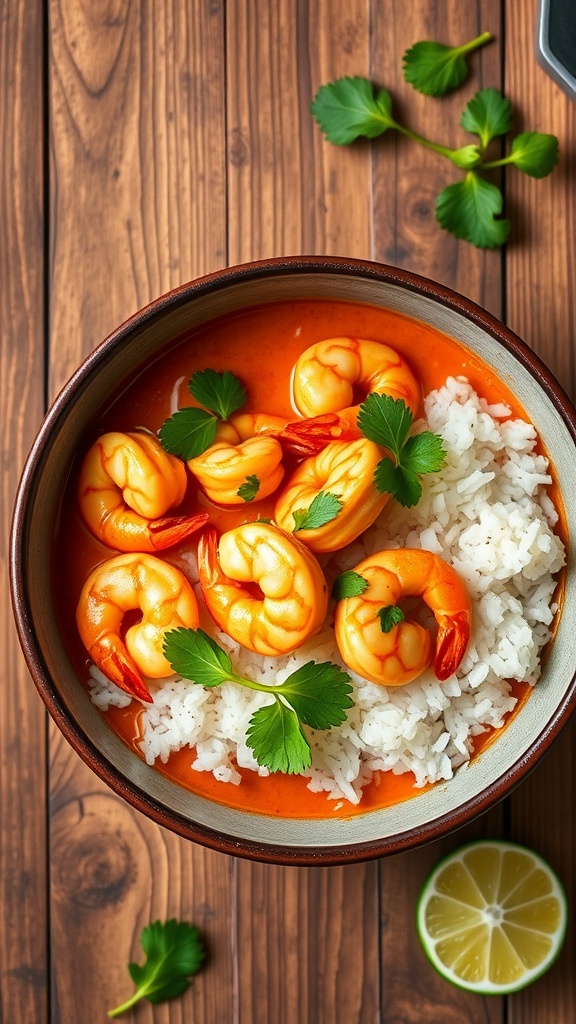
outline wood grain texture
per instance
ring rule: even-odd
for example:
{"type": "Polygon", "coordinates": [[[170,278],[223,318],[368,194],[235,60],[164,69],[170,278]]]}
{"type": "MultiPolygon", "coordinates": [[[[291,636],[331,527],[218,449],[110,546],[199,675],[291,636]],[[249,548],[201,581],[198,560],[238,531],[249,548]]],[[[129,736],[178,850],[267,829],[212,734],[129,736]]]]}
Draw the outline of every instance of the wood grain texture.
{"type": "MultiPolygon", "coordinates": [[[[371,214],[370,169],[367,148],[345,154],[325,144],[309,113],[309,102],[320,84],[342,74],[369,73],[369,4],[363,0],[341,5],[288,4],[280,0],[242,1],[227,7],[227,79],[229,158],[229,262],[292,253],[337,253],[366,258],[371,254],[371,214]]],[[[302,870],[238,862],[237,868],[238,1002],[240,1024],[351,1024],[378,1021],[378,940],[377,864],[340,869],[302,870]],[[354,977],[348,965],[354,963],[354,977]]]]}
{"type": "MultiPolygon", "coordinates": [[[[126,317],[169,288],[224,265],[226,248],[224,135],[223,8],[220,2],[152,5],[119,1],[84,5],[72,0],[55,0],[51,7],[51,44],[52,260],[51,391],[52,395],[89,350],[126,317]]],[[[53,728],[51,732],[51,829],[53,1020],[66,1024],[88,1019],[103,1020],[107,1009],[123,1001],[134,988],[125,967],[130,960],[144,962],[138,936],[149,920],[174,916],[192,921],[209,937],[211,967],[181,1001],[156,1008],[147,1003],[137,1009],[138,1021],[175,1024],[190,1019],[231,1021],[233,1014],[231,947],[231,862],[223,856],[203,850],[152,824],[101,785],[53,728]]]]}
{"type": "Polygon", "coordinates": [[[42,67],[43,35],[42,5],[38,2],[15,2],[0,7],[0,306],[3,327],[0,337],[0,378],[3,390],[0,405],[1,438],[0,561],[3,583],[0,595],[0,648],[2,652],[2,710],[0,716],[0,1021],[42,1021],[47,1015],[47,907],[46,854],[47,828],[44,811],[46,780],[45,712],[20,655],[8,594],[8,537],[14,496],[20,471],[43,413],[44,373],[44,250],[43,219],[44,193],[44,127],[42,121],[44,94],[42,67]],[[28,56],[33,53],[40,58],[31,64],[28,56]]]}
{"type": "MultiPolygon", "coordinates": [[[[457,148],[475,140],[460,127],[460,119],[467,102],[477,89],[489,86],[500,87],[500,0],[476,0],[472,3],[456,4],[442,0],[433,4],[425,0],[414,0],[410,4],[410,16],[406,17],[406,3],[394,0],[387,8],[385,18],[378,4],[374,4],[372,78],[392,93],[394,115],[413,130],[442,145],[457,148]],[[458,90],[441,98],[425,97],[403,80],[402,55],[417,40],[430,38],[453,46],[475,37],[484,31],[490,31],[495,39],[471,56],[469,77],[458,90]]],[[[394,132],[389,132],[373,144],[374,204],[374,258],[428,276],[468,296],[502,318],[502,252],[478,249],[442,230],[436,221],[434,207],[436,198],[443,188],[463,177],[463,173],[445,158],[394,132]]]]}
{"type": "MultiPolygon", "coordinates": [[[[559,165],[547,179],[535,180],[511,170],[507,176],[507,191],[514,224],[507,258],[507,319],[510,326],[541,356],[574,401],[576,394],[575,340],[576,336],[576,200],[574,188],[574,140],[576,136],[576,107],[536,64],[534,49],[534,29],[538,13],[537,0],[507,4],[506,41],[506,89],[515,110],[515,131],[535,130],[557,134],[561,155],[559,165]]],[[[568,727],[541,764],[516,793],[511,803],[511,838],[534,848],[550,861],[564,883],[572,912],[576,901],[576,795],[573,784],[576,773],[576,731],[573,723],[568,727]]],[[[561,957],[547,975],[531,988],[510,998],[509,1024],[549,1024],[573,1020],[576,1012],[575,938],[573,921],[561,957]]]]}

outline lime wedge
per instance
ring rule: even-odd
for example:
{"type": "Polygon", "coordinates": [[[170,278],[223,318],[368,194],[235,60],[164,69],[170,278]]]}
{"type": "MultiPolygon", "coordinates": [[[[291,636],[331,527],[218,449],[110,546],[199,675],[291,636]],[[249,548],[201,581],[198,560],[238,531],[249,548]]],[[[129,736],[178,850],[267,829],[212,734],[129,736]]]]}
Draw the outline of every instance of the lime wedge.
{"type": "Polygon", "coordinates": [[[494,840],[472,842],[450,854],[436,866],[422,888],[417,905],[417,930],[424,950],[433,967],[447,980],[460,987],[477,993],[501,995],[516,991],[528,985],[548,969],[559,953],[565,936],[567,923],[567,900],[562,885],[549,865],[535,853],[514,843],[494,840]]]}

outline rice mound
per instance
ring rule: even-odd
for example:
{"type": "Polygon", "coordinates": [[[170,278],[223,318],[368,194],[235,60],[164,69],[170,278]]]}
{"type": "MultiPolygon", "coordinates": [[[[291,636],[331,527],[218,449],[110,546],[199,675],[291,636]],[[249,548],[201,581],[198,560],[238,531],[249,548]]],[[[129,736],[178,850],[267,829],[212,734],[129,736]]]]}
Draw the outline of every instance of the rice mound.
{"type": "MultiPolygon", "coordinates": [[[[448,378],[444,387],[430,393],[425,400],[425,419],[416,426],[441,434],[448,457],[441,472],[422,477],[423,495],[417,506],[408,510],[390,501],[375,524],[358,540],[333,556],[324,568],[329,586],[336,575],[378,550],[401,547],[423,548],[439,554],[455,568],[468,587],[473,609],[471,642],[457,673],[441,683],[430,669],[409,685],[388,689],[351,674],[354,705],[342,726],[322,733],[307,729],[313,756],[308,787],[335,800],[359,804],[363,789],[376,771],[413,772],[415,787],[452,778],[455,770],[470,759],[474,737],[490,728],[500,729],[515,705],[509,679],[535,684],[540,674],[540,651],[550,637],[550,628],[557,607],[553,600],[557,574],[566,561],[562,542],[552,531],[559,517],[545,489],[551,483],[547,458],[535,452],[537,436],[532,424],[513,418],[507,405],[489,405],[464,378],[448,378]]],[[[194,748],[191,770],[212,772],[219,781],[240,784],[239,766],[267,775],[269,770],[259,767],[246,743],[246,730],[253,711],[269,702],[268,696],[229,682],[211,690],[173,676],[161,684],[149,682],[155,702],[141,712],[142,752],[149,765],[186,746],[194,748]]],[[[343,666],[330,624],[291,655],[266,659],[242,648],[209,622],[202,624],[230,654],[236,671],[273,686],[310,660],[333,662],[343,666]]],[[[125,707],[132,700],[93,667],[90,680],[92,701],[104,711],[112,704],[125,707]]]]}

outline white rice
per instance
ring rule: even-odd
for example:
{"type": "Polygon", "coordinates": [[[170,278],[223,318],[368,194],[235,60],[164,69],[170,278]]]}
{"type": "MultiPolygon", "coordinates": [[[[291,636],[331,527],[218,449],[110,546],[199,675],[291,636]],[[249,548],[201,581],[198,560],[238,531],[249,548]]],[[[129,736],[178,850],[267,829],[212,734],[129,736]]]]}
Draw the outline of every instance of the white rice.
{"type": "MultiPolygon", "coordinates": [[[[536,433],[531,424],[511,418],[511,411],[504,405],[489,406],[463,378],[449,378],[444,387],[427,395],[423,428],[442,434],[448,459],[441,472],[423,477],[423,498],[410,511],[390,502],[374,526],[349,547],[333,556],[326,569],[329,586],[337,573],[354,566],[367,555],[386,548],[407,547],[424,548],[445,557],[466,582],[473,604],[472,640],[458,672],[441,684],[430,669],[409,685],[388,689],[352,675],[354,705],[342,727],[322,733],[307,729],[313,753],[308,786],[334,800],[357,804],[374,771],[413,772],[415,788],[453,777],[454,771],[470,759],[475,737],[490,728],[500,729],[517,702],[510,692],[509,679],[535,684],[540,674],[539,654],[548,640],[556,606],[553,600],[557,574],[565,562],[563,545],[552,529],[559,518],[545,489],[551,482],[546,457],[535,453],[536,433]]],[[[141,712],[142,753],[150,765],[187,745],[192,748],[191,771],[210,771],[219,781],[240,784],[239,766],[267,776],[268,770],[259,767],[246,743],[246,728],[255,709],[271,701],[267,696],[230,682],[210,690],[174,676],[160,685],[149,682],[155,701],[141,712]]],[[[236,671],[267,683],[280,682],[309,660],[342,663],[330,625],[289,656],[268,659],[247,651],[203,620],[203,625],[231,655],[236,671]]],[[[130,698],[92,668],[91,699],[100,709],[130,704],[130,698]]]]}

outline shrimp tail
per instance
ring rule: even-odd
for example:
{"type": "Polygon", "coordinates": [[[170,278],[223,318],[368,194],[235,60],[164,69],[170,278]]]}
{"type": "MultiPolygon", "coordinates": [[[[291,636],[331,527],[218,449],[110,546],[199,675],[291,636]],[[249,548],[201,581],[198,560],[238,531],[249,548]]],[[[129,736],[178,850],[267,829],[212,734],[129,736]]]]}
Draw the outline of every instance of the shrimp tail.
{"type": "Polygon", "coordinates": [[[178,543],[203,527],[209,518],[208,513],[202,513],[191,517],[162,517],[150,522],[148,529],[149,537],[153,550],[162,551],[178,543]]]}
{"type": "Polygon", "coordinates": [[[470,636],[470,616],[468,610],[445,617],[439,626],[434,663],[435,676],[441,681],[445,681],[456,671],[460,664],[467,648],[470,636]]]}
{"type": "Polygon", "coordinates": [[[127,652],[119,648],[118,643],[111,643],[104,639],[93,645],[89,652],[94,662],[108,678],[129,695],[147,703],[152,703],[153,700],[135,664],[127,652]]]}
{"type": "Polygon", "coordinates": [[[314,455],[319,453],[330,443],[335,440],[348,441],[355,440],[362,436],[356,424],[349,420],[341,414],[335,413],[326,413],[313,417],[288,423],[283,431],[279,435],[279,439],[289,451],[299,455],[314,455]]]}
{"type": "Polygon", "coordinates": [[[199,578],[203,589],[208,589],[216,585],[221,577],[221,573],[218,561],[218,533],[216,529],[211,527],[203,532],[199,540],[197,553],[199,578]]]}

